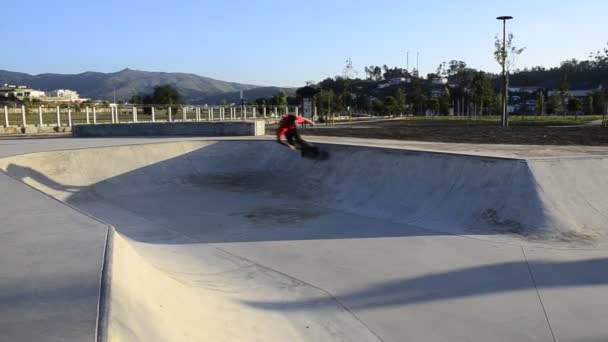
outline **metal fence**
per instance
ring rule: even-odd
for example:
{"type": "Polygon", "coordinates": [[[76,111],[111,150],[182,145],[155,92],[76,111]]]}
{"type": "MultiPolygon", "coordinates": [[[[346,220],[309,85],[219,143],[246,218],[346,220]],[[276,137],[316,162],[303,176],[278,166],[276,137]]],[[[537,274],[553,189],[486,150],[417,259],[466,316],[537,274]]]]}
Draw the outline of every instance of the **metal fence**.
{"type": "Polygon", "coordinates": [[[173,122],[196,121],[219,121],[263,119],[270,121],[275,121],[281,116],[287,113],[300,115],[300,108],[296,106],[193,106],[136,105],[120,105],[105,107],[88,107],[84,106],[70,107],[31,107],[9,108],[5,106],[3,110],[3,123],[4,127],[49,126],[71,126],[79,124],[97,124],[139,122],[173,122]]]}

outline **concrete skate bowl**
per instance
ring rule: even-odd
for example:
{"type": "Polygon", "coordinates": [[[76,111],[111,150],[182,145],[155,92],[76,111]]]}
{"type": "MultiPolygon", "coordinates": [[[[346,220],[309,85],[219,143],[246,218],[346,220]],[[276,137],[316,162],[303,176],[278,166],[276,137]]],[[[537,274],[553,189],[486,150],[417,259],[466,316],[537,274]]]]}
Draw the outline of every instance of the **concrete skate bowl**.
{"type": "MultiPolygon", "coordinates": [[[[305,160],[270,141],[191,141],[38,153],[0,159],[0,168],[8,174],[64,202],[115,227],[108,253],[103,339],[114,341],[214,340],[218,341],[275,340],[379,340],[343,303],[317,286],[289,275],[289,269],[266,268],[258,259],[274,256],[296,262],[308,262],[288,250],[273,249],[281,242],[337,240],[445,235],[464,235],[489,241],[556,246],[566,248],[604,248],[608,207],[606,198],[608,161],[604,158],[517,160],[351,146],[325,145],[332,157],[328,161],[305,160]],[[306,306],[292,311],[288,304],[275,310],[265,310],[246,304],[250,302],[291,302],[306,306]]],[[[332,260],[318,260],[311,270],[332,260]]]]}

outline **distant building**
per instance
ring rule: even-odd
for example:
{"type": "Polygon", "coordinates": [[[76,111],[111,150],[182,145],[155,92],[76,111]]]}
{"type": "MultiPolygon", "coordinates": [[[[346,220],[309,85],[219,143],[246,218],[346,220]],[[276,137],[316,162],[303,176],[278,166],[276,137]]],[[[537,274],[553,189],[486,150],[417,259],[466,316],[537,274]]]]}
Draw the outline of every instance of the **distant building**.
{"type": "Polygon", "coordinates": [[[544,91],[545,90],[541,87],[533,86],[529,86],[525,87],[509,87],[509,93],[514,93],[535,94],[540,91],[544,91]]]}
{"type": "Polygon", "coordinates": [[[436,77],[431,79],[431,84],[436,85],[444,85],[448,84],[448,79],[444,77],[436,77]]]}
{"type": "Polygon", "coordinates": [[[76,101],[80,99],[80,95],[75,91],[66,89],[58,89],[49,93],[49,97],[52,98],[57,98],[63,100],[76,101]]]}
{"type": "MultiPolygon", "coordinates": [[[[570,90],[566,91],[567,95],[570,97],[574,97],[582,99],[584,99],[592,95],[596,90],[595,89],[591,89],[589,90],[570,90]]],[[[548,91],[548,93],[549,98],[550,97],[557,93],[560,93],[560,90],[552,90],[548,91]]]]}
{"type": "Polygon", "coordinates": [[[0,89],[0,97],[4,97],[6,98],[11,97],[15,97],[20,99],[29,98],[40,98],[46,96],[45,92],[38,90],[31,89],[26,86],[18,86],[14,85],[4,84],[0,89]]]}

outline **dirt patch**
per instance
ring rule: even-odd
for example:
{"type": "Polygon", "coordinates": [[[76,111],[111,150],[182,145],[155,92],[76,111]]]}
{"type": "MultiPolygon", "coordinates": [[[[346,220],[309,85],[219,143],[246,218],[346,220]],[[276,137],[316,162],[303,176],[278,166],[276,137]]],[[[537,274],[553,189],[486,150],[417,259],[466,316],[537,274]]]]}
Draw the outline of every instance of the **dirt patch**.
{"type": "Polygon", "coordinates": [[[282,174],[278,172],[245,172],[241,173],[221,173],[194,175],[188,178],[187,182],[193,185],[210,187],[219,190],[234,192],[253,193],[266,192],[275,196],[284,196],[302,200],[313,200],[319,197],[320,181],[312,179],[293,179],[286,174],[282,174]]]}
{"type": "Polygon", "coordinates": [[[317,218],[325,214],[327,211],[321,208],[311,207],[289,208],[263,207],[258,207],[246,212],[242,212],[230,214],[232,216],[240,216],[245,218],[257,225],[281,225],[296,224],[300,222],[317,218]]]}
{"type": "Polygon", "coordinates": [[[507,128],[503,128],[496,124],[454,121],[404,120],[373,123],[366,123],[364,129],[357,126],[347,127],[334,126],[330,127],[308,128],[303,130],[303,134],[308,135],[348,137],[422,141],[435,142],[504,144],[549,145],[608,145],[608,128],[599,126],[557,127],[518,124],[507,128]]]}

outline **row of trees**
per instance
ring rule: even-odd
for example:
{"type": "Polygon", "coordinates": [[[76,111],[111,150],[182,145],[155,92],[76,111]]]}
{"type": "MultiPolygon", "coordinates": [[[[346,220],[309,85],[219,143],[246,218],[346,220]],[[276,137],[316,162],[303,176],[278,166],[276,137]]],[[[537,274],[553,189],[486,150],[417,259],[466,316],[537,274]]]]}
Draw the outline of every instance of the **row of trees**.
{"type": "MultiPolygon", "coordinates": [[[[567,91],[560,90],[551,95],[548,101],[546,101],[544,92],[538,92],[536,96],[535,110],[535,114],[539,115],[543,115],[547,114],[552,115],[562,115],[566,114],[577,115],[581,113],[586,115],[601,114],[605,113],[606,109],[606,95],[600,90],[594,92],[583,101],[578,97],[569,96],[567,91]]],[[[527,109],[523,107],[522,111],[527,111],[527,109]]]]}
{"type": "Polygon", "coordinates": [[[171,85],[160,85],[154,87],[152,94],[137,94],[132,96],[129,102],[132,104],[159,105],[180,105],[184,103],[183,99],[179,92],[176,88],[171,85]]]}

